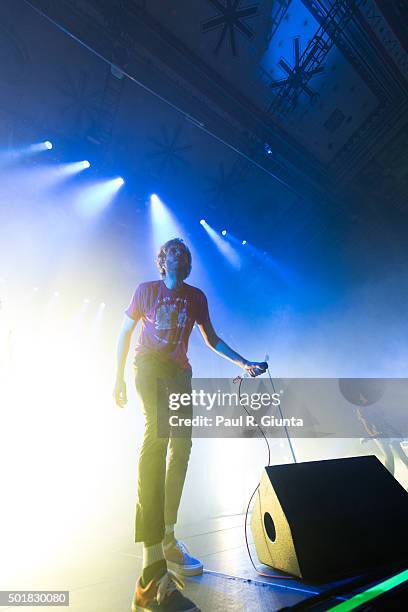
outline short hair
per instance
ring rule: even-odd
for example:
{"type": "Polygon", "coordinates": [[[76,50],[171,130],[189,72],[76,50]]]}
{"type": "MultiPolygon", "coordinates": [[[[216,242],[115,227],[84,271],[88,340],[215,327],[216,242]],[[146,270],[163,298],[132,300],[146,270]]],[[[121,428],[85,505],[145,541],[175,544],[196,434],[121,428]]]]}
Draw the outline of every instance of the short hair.
{"type": "Polygon", "coordinates": [[[166,274],[165,267],[164,267],[166,260],[168,250],[173,246],[180,245],[184,249],[187,254],[188,258],[188,266],[186,270],[184,275],[183,280],[188,277],[191,272],[192,264],[192,258],[190,250],[181,238],[175,238],[168,241],[161,246],[157,255],[156,263],[159,270],[161,276],[164,277],[166,274]]]}

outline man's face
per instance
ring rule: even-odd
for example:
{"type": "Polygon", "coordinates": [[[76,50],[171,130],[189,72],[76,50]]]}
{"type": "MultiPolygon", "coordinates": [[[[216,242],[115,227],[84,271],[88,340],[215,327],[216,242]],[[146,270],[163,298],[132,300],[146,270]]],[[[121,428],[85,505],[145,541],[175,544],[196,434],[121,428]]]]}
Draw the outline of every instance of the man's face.
{"type": "Polygon", "coordinates": [[[176,244],[169,247],[166,253],[166,257],[165,266],[166,272],[172,272],[176,274],[187,272],[189,264],[189,259],[188,254],[184,246],[180,244],[176,244]]]}

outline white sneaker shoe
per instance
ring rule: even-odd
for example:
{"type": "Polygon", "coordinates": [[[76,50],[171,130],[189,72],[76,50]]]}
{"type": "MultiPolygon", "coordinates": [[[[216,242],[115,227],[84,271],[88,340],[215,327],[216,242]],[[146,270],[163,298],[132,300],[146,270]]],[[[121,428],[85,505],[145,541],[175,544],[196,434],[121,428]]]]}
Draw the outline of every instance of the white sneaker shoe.
{"type": "Polygon", "coordinates": [[[175,545],[174,543],[164,547],[164,554],[168,568],[177,574],[184,576],[193,576],[203,574],[203,566],[202,562],[192,556],[189,552],[185,544],[176,540],[175,545]]]}

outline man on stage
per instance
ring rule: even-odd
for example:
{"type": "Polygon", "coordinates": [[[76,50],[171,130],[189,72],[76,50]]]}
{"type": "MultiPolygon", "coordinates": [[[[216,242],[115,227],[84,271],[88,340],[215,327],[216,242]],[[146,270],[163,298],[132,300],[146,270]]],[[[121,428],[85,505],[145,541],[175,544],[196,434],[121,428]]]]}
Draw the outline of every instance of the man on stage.
{"type": "MultiPolygon", "coordinates": [[[[165,612],[198,610],[195,604],[185,597],[178,588],[184,585],[176,575],[194,575],[202,573],[203,567],[200,561],[191,556],[185,545],[175,538],[174,531],[191,449],[191,427],[183,437],[162,437],[157,432],[157,414],[169,408],[158,401],[156,380],[165,378],[169,392],[191,393],[192,370],[187,357],[188,342],[193,327],[196,322],[207,345],[254,377],[266,372],[267,364],[245,360],[216,335],[210,319],[206,296],[201,290],[184,282],[191,271],[191,253],[182,240],[177,238],[164,243],[156,257],[161,280],[145,282],[138,286],[126,311],[118,341],[116,382],[114,392],[115,402],[122,408],[127,402],[124,371],[132,333],[138,321],[143,321],[137,343],[134,363],[136,389],[140,398],[145,418],[144,438],[139,460],[138,499],[136,510],[135,542],[143,542],[143,574],[137,582],[132,611],[159,610],[165,612]]],[[[191,406],[185,412],[191,414],[191,406]]]]}

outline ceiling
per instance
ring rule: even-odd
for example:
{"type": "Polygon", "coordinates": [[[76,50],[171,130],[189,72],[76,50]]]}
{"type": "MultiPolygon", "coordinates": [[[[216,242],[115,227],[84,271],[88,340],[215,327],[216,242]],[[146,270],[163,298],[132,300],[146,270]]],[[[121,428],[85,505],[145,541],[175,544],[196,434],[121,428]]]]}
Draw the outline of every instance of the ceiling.
{"type": "Polygon", "coordinates": [[[404,1],[370,0],[195,0],[180,0],[176,3],[164,3],[160,0],[139,1],[73,0],[69,1],[33,0],[33,4],[103,56],[174,105],[194,122],[238,149],[298,190],[321,188],[327,190],[352,182],[370,160],[386,148],[388,142],[402,130],[408,119],[408,5],[404,1]]]}
{"type": "Polygon", "coordinates": [[[0,102],[0,136],[8,137],[7,127],[13,117],[15,134],[23,132],[21,121],[80,146],[92,145],[108,168],[119,164],[145,190],[165,181],[174,188],[175,199],[189,198],[190,208],[216,207],[223,223],[239,216],[243,232],[255,216],[259,242],[276,245],[277,232],[286,239],[285,247],[315,239],[351,247],[361,241],[361,235],[375,232],[370,247],[375,252],[380,239],[388,250],[395,244],[403,249],[408,211],[408,4],[402,0],[178,0],[172,3],[155,0],[9,0],[1,5],[0,50],[2,54],[0,102]]]}

